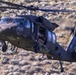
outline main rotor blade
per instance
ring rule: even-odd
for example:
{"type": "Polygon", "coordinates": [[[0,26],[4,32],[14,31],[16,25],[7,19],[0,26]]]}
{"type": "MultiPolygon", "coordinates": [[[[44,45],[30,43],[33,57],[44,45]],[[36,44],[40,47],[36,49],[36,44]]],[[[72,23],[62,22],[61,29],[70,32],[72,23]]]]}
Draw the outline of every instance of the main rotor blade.
{"type": "MultiPolygon", "coordinates": [[[[67,10],[61,9],[63,10],[53,9],[43,9],[38,7],[30,6],[25,6],[17,4],[12,3],[10,2],[0,1],[0,3],[2,3],[13,6],[14,7],[16,7],[29,10],[33,10],[34,11],[39,10],[45,12],[76,12],[76,10],[67,10]]],[[[11,7],[11,9],[12,9],[12,8],[11,7]]]]}
{"type": "Polygon", "coordinates": [[[1,3],[13,6],[18,7],[28,8],[28,7],[17,4],[16,4],[9,2],[4,1],[0,1],[0,3],[1,3]]]}
{"type": "Polygon", "coordinates": [[[54,9],[41,9],[39,8],[38,10],[46,12],[76,12],[75,10],[68,10],[60,9],[62,10],[54,9]]]}
{"type": "Polygon", "coordinates": [[[17,7],[10,7],[4,6],[0,6],[0,9],[21,9],[17,7]]]}

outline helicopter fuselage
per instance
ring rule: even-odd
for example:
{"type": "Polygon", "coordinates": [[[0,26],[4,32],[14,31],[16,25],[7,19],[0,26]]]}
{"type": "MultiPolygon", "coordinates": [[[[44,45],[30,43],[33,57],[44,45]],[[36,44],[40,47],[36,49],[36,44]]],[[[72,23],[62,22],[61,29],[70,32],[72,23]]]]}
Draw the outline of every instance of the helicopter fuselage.
{"type": "MultiPolygon", "coordinates": [[[[45,27],[48,25],[43,25],[40,21],[38,22],[33,22],[28,19],[27,19],[24,17],[18,18],[20,17],[16,18],[10,23],[5,22],[5,23],[2,24],[1,22],[0,27],[0,40],[3,41],[7,41],[11,43],[11,44],[20,48],[24,48],[22,49],[29,51],[33,51],[37,53],[42,53],[47,55],[48,57],[49,58],[54,57],[52,58],[56,60],[71,61],[76,61],[76,59],[73,59],[72,56],[71,52],[67,51],[64,50],[56,41],[56,37],[55,33],[51,32],[53,31],[48,28],[50,28],[53,26],[49,27],[45,27]]],[[[52,24],[54,24],[53,22],[52,24]]]]}
{"type": "MultiPolygon", "coordinates": [[[[21,48],[26,49],[24,50],[34,51],[34,42],[36,45],[36,41],[38,41],[40,49],[37,51],[40,52],[47,54],[52,50],[53,52],[55,49],[54,45],[56,41],[56,37],[54,33],[53,33],[43,26],[42,27],[39,23],[39,25],[35,24],[32,22],[30,22],[27,18],[24,22],[22,19],[22,22],[18,23],[19,22],[13,23],[14,22],[8,23],[7,22],[0,25],[1,30],[0,35],[0,40],[4,41],[8,41],[9,42],[13,45],[18,47],[21,48]]],[[[21,18],[24,19],[26,18],[21,18]]]]}

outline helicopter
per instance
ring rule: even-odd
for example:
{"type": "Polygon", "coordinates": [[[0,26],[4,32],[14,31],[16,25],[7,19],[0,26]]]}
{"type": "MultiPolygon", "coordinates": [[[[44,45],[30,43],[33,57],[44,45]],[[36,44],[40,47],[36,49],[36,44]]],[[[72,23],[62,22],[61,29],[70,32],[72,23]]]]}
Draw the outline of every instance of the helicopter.
{"type": "MultiPolygon", "coordinates": [[[[1,40],[3,44],[2,47],[2,51],[5,52],[6,52],[8,47],[5,41],[7,41],[11,43],[13,45],[28,51],[34,51],[35,53],[39,53],[46,54],[49,60],[50,59],[64,61],[76,62],[76,57],[75,59],[76,53],[76,47],[75,43],[76,39],[76,33],[75,33],[73,38],[66,51],[60,44],[59,46],[59,43],[57,41],[56,34],[53,32],[55,28],[56,28],[59,26],[55,23],[51,22],[42,16],[25,15],[17,15],[14,17],[5,17],[1,19],[0,24],[0,42],[1,40]]],[[[30,6],[26,6],[10,3],[11,2],[0,1],[0,3],[2,3],[10,6],[0,6],[1,10],[4,9],[16,9],[18,10],[25,9],[33,11],[40,10],[38,11],[49,12],[76,12],[75,10],[59,10],[55,9],[57,10],[49,9],[43,9],[38,7],[30,6]]],[[[62,68],[62,65],[61,66],[62,68]]]]}

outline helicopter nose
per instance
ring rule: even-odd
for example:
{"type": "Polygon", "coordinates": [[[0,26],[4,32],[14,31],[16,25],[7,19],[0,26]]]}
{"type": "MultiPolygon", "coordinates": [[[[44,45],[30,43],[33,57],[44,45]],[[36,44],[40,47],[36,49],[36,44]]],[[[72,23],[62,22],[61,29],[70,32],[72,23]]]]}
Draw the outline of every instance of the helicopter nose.
{"type": "Polygon", "coordinates": [[[0,34],[2,30],[2,29],[0,26],[0,34]]]}
{"type": "Polygon", "coordinates": [[[5,30],[4,28],[0,27],[0,33],[5,30]]]}
{"type": "Polygon", "coordinates": [[[10,28],[17,26],[19,24],[14,23],[11,23],[7,24],[0,24],[0,33],[7,32],[7,28],[8,30],[8,31],[12,29],[10,28]]]}
{"type": "Polygon", "coordinates": [[[7,29],[7,28],[4,24],[3,26],[1,25],[0,25],[0,33],[1,33],[7,29]]]}

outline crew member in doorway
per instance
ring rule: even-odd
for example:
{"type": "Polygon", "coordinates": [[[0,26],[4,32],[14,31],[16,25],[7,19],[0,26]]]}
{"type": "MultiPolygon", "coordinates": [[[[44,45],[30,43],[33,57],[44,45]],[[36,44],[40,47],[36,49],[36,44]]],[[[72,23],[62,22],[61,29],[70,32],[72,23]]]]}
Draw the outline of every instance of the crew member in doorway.
{"type": "Polygon", "coordinates": [[[43,44],[45,44],[45,35],[40,33],[38,33],[38,41],[43,44]]]}
{"type": "Polygon", "coordinates": [[[38,53],[40,51],[40,47],[38,41],[36,39],[34,42],[33,49],[34,47],[34,52],[38,53]]]}

